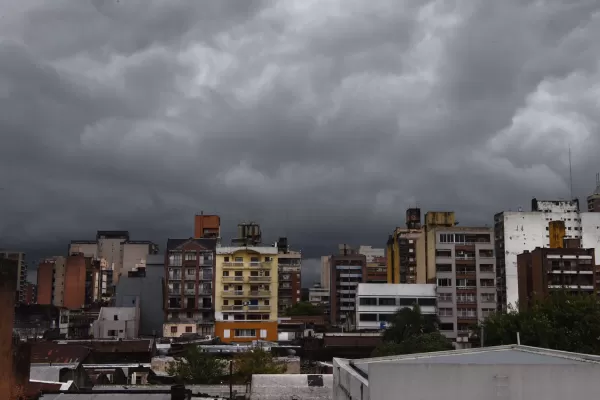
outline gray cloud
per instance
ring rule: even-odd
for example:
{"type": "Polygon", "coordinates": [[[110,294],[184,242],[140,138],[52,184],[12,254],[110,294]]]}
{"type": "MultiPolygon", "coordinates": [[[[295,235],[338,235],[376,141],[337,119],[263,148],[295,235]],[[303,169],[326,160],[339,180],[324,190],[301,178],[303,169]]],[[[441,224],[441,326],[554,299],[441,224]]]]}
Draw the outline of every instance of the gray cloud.
{"type": "Polygon", "coordinates": [[[598,106],[600,5],[597,1],[452,1],[398,0],[358,1],[158,1],[151,0],[30,1],[14,2],[3,0],[0,51],[0,188],[0,242],[38,254],[63,251],[69,239],[92,237],[96,229],[129,229],[136,238],[149,238],[163,244],[166,238],[192,235],[192,215],[200,210],[222,214],[226,238],[240,219],[259,220],[269,240],[285,234],[311,258],[333,251],[338,242],[384,245],[388,231],[404,222],[404,208],[417,204],[424,210],[456,210],[461,224],[491,224],[493,212],[527,205],[531,197],[568,197],[568,144],[572,147],[576,195],[585,196],[592,188],[600,145],[598,106]]]}

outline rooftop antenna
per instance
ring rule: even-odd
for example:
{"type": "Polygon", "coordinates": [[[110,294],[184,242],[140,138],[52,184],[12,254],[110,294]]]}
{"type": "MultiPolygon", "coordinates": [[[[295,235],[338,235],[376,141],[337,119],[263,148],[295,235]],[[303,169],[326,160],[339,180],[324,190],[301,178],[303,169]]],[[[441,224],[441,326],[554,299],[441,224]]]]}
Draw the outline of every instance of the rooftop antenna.
{"type": "Polygon", "coordinates": [[[570,183],[570,199],[573,200],[573,187],[572,172],[571,153],[571,148],[569,144],[569,165],[570,183]]]}

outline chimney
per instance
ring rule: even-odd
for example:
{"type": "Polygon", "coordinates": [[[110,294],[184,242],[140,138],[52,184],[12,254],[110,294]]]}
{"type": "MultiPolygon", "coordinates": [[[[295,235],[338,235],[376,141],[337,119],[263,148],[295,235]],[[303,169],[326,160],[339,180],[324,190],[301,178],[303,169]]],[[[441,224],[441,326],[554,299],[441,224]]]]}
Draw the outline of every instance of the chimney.
{"type": "Polygon", "coordinates": [[[563,248],[566,229],[565,228],[565,221],[551,221],[549,224],[549,228],[550,248],[563,248]]]}
{"type": "Polygon", "coordinates": [[[172,385],[171,388],[171,400],[186,400],[188,399],[187,392],[184,385],[178,384],[176,385],[172,385]]]}

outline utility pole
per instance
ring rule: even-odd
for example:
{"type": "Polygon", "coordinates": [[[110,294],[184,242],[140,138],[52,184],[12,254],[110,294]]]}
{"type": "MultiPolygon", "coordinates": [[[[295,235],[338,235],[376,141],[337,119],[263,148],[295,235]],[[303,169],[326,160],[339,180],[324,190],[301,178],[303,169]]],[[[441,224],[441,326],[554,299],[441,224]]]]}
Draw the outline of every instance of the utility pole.
{"type": "Polygon", "coordinates": [[[229,384],[230,400],[233,400],[233,359],[231,359],[229,365],[229,384]]]}

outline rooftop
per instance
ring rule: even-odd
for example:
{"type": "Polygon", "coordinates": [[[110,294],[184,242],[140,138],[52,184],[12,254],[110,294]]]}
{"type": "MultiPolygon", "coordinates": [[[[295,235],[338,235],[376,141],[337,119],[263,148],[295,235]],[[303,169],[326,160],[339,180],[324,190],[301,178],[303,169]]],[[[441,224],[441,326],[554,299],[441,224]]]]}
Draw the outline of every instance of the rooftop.
{"type": "Polygon", "coordinates": [[[82,345],[71,345],[67,346],[58,344],[53,342],[33,342],[31,346],[31,363],[73,364],[82,362],[90,353],[90,349],[82,345]]]}
{"type": "Polygon", "coordinates": [[[30,380],[42,382],[60,382],[60,370],[64,368],[71,369],[77,368],[78,364],[70,364],[48,365],[50,364],[37,365],[33,364],[30,368],[30,380]]]}
{"type": "Polygon", "coordinates": [[[308,400],[331,399],[333,388],[333,375],[283,374],[275,375],[263,374],[252,375],[250,400],[277,400],[285,398],[293,398],[299,400],[308,400]]]}
{"type": "Polygon", "coordinates": [[[225,247],[216,247],[216,254],[232,254],[239,251],[249,251],[258,253],[262,254],[273,255],[278,255],[278,250],[276,247],[266,246],[229,246],[225,247]]]}
{"type": "Polygon", "coordinates": [[[357,291],[357,296],[409,296],[413,297],[417,296],[424,297],[436,297],[436,284],[398,284],[376,283],[359,283],[357,291]]]}
{"type": "Polygon", "coordinates": [[[506,345],[484,348],[468,349],[416,354],[353,360],[341,360],[356,368],[363,376],[368,376],[369,365],[376,363],[428,364],[487,365],[573,365],[600,364],[600,356],[595,356],[520,345],[506,345]]]}
{"type": "Polygon", "coordinates": [[[217,244],[217,239],[211,238],[193,238],[177,239],[173,239],[169,238],[167,241],[167,251],[172,250],[179,248],[184,245],[189,243],[193,243],[198,245],[209,250],[214,250],[217,244]]]}

